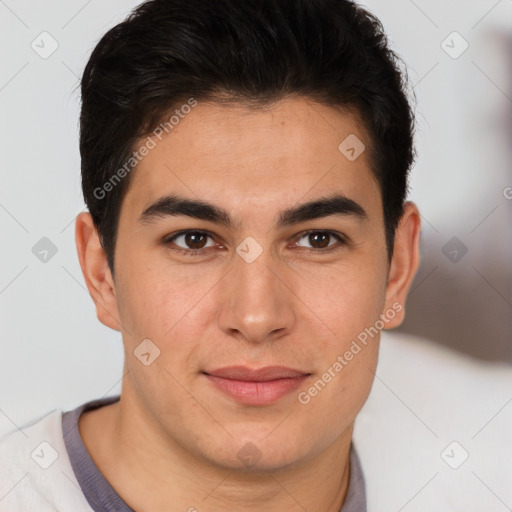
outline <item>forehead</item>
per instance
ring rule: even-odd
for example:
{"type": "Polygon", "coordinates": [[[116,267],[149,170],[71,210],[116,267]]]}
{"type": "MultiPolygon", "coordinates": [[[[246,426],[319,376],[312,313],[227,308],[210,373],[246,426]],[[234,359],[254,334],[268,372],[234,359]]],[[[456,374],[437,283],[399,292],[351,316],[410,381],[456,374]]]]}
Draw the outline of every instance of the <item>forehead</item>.
{"type": "Polygon", "coordinates": [[[370,140],[357,114],[339,111],[305,98],[289,98],[270,106],[255,108],[240,104],[223,105],[210,102],[200,102],[186,114],[176,118],[172,129],[160,139],[149,133],[156,145],[136,165],[123,206],[135,215],[161,196],[174,193],[224,204],[229,209],[238,209],[239,213],[256,208],[280,209],[298,202],[337,192],[365,204],[369,213],[377,212],[381,209],[379,187],[370,169],[370,140]]]}

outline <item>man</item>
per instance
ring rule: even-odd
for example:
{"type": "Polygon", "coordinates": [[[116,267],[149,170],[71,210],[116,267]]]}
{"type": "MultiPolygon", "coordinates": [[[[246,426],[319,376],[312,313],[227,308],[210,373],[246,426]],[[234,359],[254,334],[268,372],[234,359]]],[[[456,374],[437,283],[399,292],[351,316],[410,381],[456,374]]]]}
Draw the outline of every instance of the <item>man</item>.
{"type": "Polygon", "coordinates": [[[407,176],[413,161],[413,114],[406,95],[406,80],[376,18],[349,0],[281,0],[249,1],[155,0],[144,3],[103,37],[94,50],[82,77],[81,148],[83,193],[89,210],[76,219],[76,240],[81,269],[101,322],[123,334],[125,365],[121,396],[89,403],[62,415],[59,411],[24,430],[31,439],[44,441],[36,449],[17,432],[5,444],[17,457],[10,478],[23,477],[0,504],[1,510],[274,511],[367,511],[364,470],[352,440],[355,420],[371,390],[377,366],[380,330],[398,326],[404,318],[406,297],[419,263],[420,215],[414,203],[406,202],[407,176]],[[48,461],[44,470],[24,472],[31,459],[48,461]]]}

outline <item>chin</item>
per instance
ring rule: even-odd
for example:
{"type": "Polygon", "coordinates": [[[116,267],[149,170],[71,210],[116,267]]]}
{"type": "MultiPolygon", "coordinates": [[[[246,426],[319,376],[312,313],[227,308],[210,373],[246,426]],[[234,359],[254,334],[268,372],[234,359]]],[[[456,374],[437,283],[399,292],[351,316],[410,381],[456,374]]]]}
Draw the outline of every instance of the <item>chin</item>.
{"type": "Polygon", "coordinates": [[[298,438],[295,447],[292,440],[288,434],[285,440],[279,437],[274,438],[261,436],[252,438],[244,435],[244,441],[231,440],[229,450],[226,450],[226,446],[218,447],[218,451],[211,453],[209,458],[211,462],[227,470],[245,473],[252,473],[276,471],[293,468],[314,456],[298,438]]]}

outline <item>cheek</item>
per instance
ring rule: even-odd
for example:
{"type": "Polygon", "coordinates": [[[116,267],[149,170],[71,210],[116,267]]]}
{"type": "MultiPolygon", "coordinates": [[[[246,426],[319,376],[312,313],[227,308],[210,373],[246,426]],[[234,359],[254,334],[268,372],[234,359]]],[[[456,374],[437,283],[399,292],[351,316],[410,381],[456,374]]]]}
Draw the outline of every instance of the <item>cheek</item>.
{"type": "Polygon", "coordinates": [[[352,261],[340,264],[335,269],[331,266],[319,266],[315,269],[302,269],[298,295],[307,307],[303,309],[312,317],[309,323],[315,322],[326,334],[318,337],[322,340],[322,348],[327,353],[343,349],[347,343],[354,339],[366,328],[373,326],[378,319],[384,305],[386,288],[385,269],[379,261],[368,258],[366,262],[362,257],[358,262],[352,261]]]}
{"type": "Polygon", "coordinates": [[[321,346],[311,358],[316,358],[316,374],[306,388],[300,390],[304,393],[297,397],[300,404],[307,409],[303,413],[315,418],[316,424],[325,425],[327,431],[334,435],[348,428],[365,402],[371,389],[377,364],[380,338],[380,329],[374,328],[379,319],[380,307],[383,300],[376,300],[373,294],[364,295],[359,294],[351,295],[347,290],[347,295],[332,308],[330,316],[325,316],[335,334],[320,338],[321,346]]]}
{"type": "Polygon", "coordinates": [[[306,436],[309,432],[317,430],[322,432],[318,447],[327,448],[341,435],[349,431],[357,415],[368,398],[374,379],[374,375],[378,357],[379,335],[363,346],[360,342],[357,347],[350,342],[340,342],[336,350],[332,350],[330,357],[324,359],[325,363],[306,388],[302,389],[297,397],[297,408],[300,416],[296,416],[298,424],[304,423],[306,436]],[[350,360],[346,357],[350,353],[350,360]]]}
{"type": "Polygon", "coordinates": [[[158,280],[153,279],[151,273],[139,267],[133,267],[136,271],[130,271],[127,267],[126,272],[119,271],[116,286],[116,294],[119,311],[126,333],[128,339],[137,338],[141,336],[150,338],[155,335],[152,329],[152,323],[154,323],[160,318],[162,309],[161,284],[158,280]]]}
{"type": "Polygon", "coordinates": [[[126,325],[128,331],[138,330],[138,334],[157,336],[159,337],[170,328],[175,317],[185,308],[189,296],[183,292],[180,279],[176,279],[178,273],[170,267],[166,267],[145,251],[136,251],[132,249],[123,253],[123,259],[119,258],[119,267],[117,271],[116,294],[120,315],[131,325],[126,325]],[[154,329],[158,324],[161,328],[157,333],[154,329]],[[173,313],[173,318],[169,317],[173,313]]]}
{"type": "MultiPolygon", "coordinates": [[[[377,335],[365,345],[360,343],[352,344],[342,355],[341,362],[337,360],[343,368],[337,374],[333,368],[327,375],[334,374],[319,397],[317,416],[324,416],[323,420],[334,432],[344,423],[348,426],[355,418],[364,404],[371,390],[378,358],[379,336],[377,335]],[[351,359],[347,357],[349,353],[352,354],[351,359]]],[[[326,374],[321,375],[321,380],[326,380],[326,374]]]]}
{"type": "Polygon", "coordinates": [[[176,265],[147,263],[151,259],[142,257],[123,260],[123,268],[119,269],[116,290],[119,311],[125,331],[123,335],[127,351],[131,351],[144,339],[149,338],[161,349],[161,362],[173,366],[189,356],[194,349],[206,327],[212,320],[212,310],[211,299],[214,294],[212,290],[219,279],[214,272],[206,272],[199,274],[176,265]]]}
{"type": "Polygon", "coordinates": [[[305,407],[311,406],[318,423],[329,425],[332,432],[338,432],[341,426],[348,427],[366,400],[371,389],[378,358],[380,336],[379,321],[385,301],[386,279],[386,266],[382,261],[369,257],[356,262],[348,263],[337,272],[330,272],[318,275],[315,307],[322,312],[324,321],[334,333],[322,338],[322,358],[315,381],[305,391],[307,395],[302,395],[303,402],[310,401],[305,407]]]}

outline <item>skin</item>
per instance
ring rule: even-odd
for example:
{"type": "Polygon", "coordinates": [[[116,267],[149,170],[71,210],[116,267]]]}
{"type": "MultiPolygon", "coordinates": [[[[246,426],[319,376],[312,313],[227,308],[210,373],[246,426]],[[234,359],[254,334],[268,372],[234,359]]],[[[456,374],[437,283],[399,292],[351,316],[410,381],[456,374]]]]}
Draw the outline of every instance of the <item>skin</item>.
{"type": "MultiPolygon", "coordinates": [[[[76,220],[76,241],[82,271],[102,324],[122,332],[125,351],[125,371],[120,402],[83,414],[78,426],[86,447],[102,473],[128,505],[139,511],[173,510],[224,511],[339,511],[345,498],[349,475],[349,452],[354,422],[370,391],[378,358],[379,335],[374,337],[308,404],[299,403],[298,392],[308,390],[349,347],[354,339],[396,304],[403,305],[419,263],[420,216],[417,207],[408,201],[397,232],[391,263],[386,252],[383,211],[379,187],[370,169],[367,150],[351,162],[337,148],[349,134],[354,134],[369,147],[370,142],[356,114],[343,113],[301,97],[288,98],[265,109],[251,110],[241,104],[226,106],[201,101],[138,165],[121,208],[113,279],[89,213],[81,213],[76,220]],[[214,388],[201,371],[237,364],[255,368],[278,364],[312,373],[299,390],[267,406],[243,406],[214,388]],[[185,216],[160,218],[140,223],[140,213],[162,196],[172,193],[208,201],[227,210],[235,222],[234,228],[185,216]],[[343,194],[365,208],[366,220],[353,215],[330,215],[278,229],[275,222],[282,210],[335,193],[343,194]],[[190,257],[171,249],[196,247],[182,237],[166,244],[161,240],[183,229],[210,231],[215,236],[200,239],[204,252],[190,257]],[[148,337],[160,350],[160,356],[147,367],[132,352],[148,337]],[[262,253],[250,264],[240,257],[235,248],[250,236],[262,247],[262,253]],[[303,233],[307,230],[330,231],[349,237],[346,245],[332,237],[327,237],[328,249],[303,233]],[[261,457],[249,468],[236,455],[248,442],[257,447],[261,457]]],[[[403,320],[404,308],[385,324],[387,329],[398,326],[403,320]]]]}

